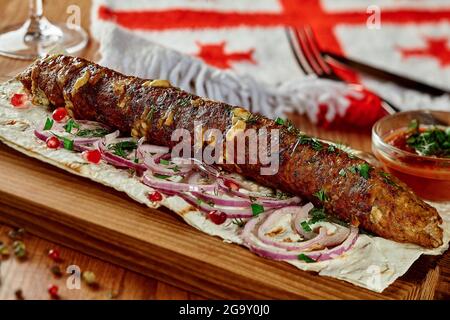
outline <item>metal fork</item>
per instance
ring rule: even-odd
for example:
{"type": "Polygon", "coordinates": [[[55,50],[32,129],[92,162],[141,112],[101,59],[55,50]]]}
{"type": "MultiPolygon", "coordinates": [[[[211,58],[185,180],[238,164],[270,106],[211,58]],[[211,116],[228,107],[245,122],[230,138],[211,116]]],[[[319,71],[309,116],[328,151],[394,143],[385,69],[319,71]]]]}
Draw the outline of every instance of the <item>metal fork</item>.
{"type": "MultiPolygon", "coordinates": [[[[319,47],[315,36],[310,26],[307,25],[299,28],[289,30],[289,38],[296,55],[299,64],[304,72],[308,75],[313,74],[319,77],[338,81],[345,82],[342,78],[337,75],[324,58],[319,47]]],[[[381,104],[384,110],[390,114],[392,114],[401,111],[391,103],[380,97],[382,101],[381,104]]]]}

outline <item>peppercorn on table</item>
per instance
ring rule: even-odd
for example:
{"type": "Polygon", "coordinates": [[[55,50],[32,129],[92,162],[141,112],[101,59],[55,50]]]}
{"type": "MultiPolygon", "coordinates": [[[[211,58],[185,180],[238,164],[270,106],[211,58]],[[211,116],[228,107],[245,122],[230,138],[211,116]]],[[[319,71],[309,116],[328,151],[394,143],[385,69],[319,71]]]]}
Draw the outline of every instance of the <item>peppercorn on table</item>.
{"type": "MultiPolygon", "coordinates": [[[[88,193],[95,193],[98,198],[107,197],[125,207],[131,207],[137,219],[143,219],[145,209],[131,201],[104,187],[66,173],[16,152],[0,143],[0,177],[10,176],[13,171],[18,171],[11,183],[17,183],[8,190],[18,190],[14,195],[13,205],[2,207],[0,218],[6,224],[25,228],[27,232],[10,232],[11,228],[4,225],[0,226],[0,239],[3,243],[3,257],[0,272],[2,283],[0,290],[0,298],[9,299],[42,299],[51,298],[74,299],[107,298],[144,299],[197,299],[203,297],[271,297],[270,294],[240,293],[232,288],[219,287],[205,279],[197,279],[185,268],[173,268],[170,273],[160,272],[154,268],[147,268],[139,263],[130,263],[129,258],[142,259],[142,254],[138,247],[132,252],[114,252],[113,240],[108,241],[106,236],[101,242],[95,237],[79,237],[69,228],[57,230],[60,226],[49,220],[33,218],[29,208],[34,206],[26,201],[26,193],[21,195],[19,190],[32,192],[34,186],[25,180],[27,176],[32,177],[31,182],[49,184],[44,195],[50,197],[58,197],[62,186],[71,183],[73,188],[88,190],[78,195],[84,196],[88,193]],[[70,290],[66,285],[66,281],[75,267],[79,267],[82,275],[81,290],[70,290]],[[142,275],[116,265],[123,265],[147,276],[142,275]],[[23,208],[16,203],[21,199],[25,199],[23,208]],[[55,242],[44,240],[36,235],[49,239],[55,242]],[[76,251],[62,245],[77,248],[76,251]],[[23,214],[17,209],[22,208],[23,214]],[[198,283],[203,283],[203,289],[198,283]]],[[[329,290],[322,292],[310,291],[310,298],[448,298],[448,279],[450,260],[448,252],[443,257],[422,257],[408,273],[382,294],[377,294],[332,280],[329,290]]],[[[308,133],[327,139],[344,142],[357,149],[370,150],[370,133],[319,130],[304,119],[297,116],[294,120],[308,133]]],[[[6,19],[2,19],[1,26],[25,20],[27,2],[12,2],[0,0],[6,19]],[[17,11],[23,14],[17,16],[17,11]]],[[[203,239],[204,235],[198,235],[196,231],[190,229],[168,212],[162,212],[161,217],[163,223],[182,232],[186,237],[203,239]]],[[[26,66],[24,62],[0,58],[0,75],[12,75],[26,66]]],[[[48,18],[58,20],[70,1],[59,1],[46,8],[48,18]]],[[[96,45],[91,41],[83,56],[95,60],[96,45]]],[[[273,297],[296,298],[295,294],[291,295],[273,288],[273,297]]],[[[289,272],[289,266],[261,260],[273,269],[280,265],[283,272],[289,272]]],[[[90,1],[78,1],[83,13],[89,12],[90,1]]],[[[89,14],[82,14],[82,24],[87,30],[89,25],[89,14]]],[[[314,276],[300,271],[296,271],[311,281],[315,280],[314,276]]],[[[209,239],[213,244],[222,245],[218,239],[209,239]]],[[[2,202],[7,200],[3,193],[2,202]]],[[[255,256],[248,259],[261,259],[255,256]]],[[[246,259],[250,254],[244,253],[246,259]]],[[[67,194],[61,197],[68,199],[67,194]]]]}

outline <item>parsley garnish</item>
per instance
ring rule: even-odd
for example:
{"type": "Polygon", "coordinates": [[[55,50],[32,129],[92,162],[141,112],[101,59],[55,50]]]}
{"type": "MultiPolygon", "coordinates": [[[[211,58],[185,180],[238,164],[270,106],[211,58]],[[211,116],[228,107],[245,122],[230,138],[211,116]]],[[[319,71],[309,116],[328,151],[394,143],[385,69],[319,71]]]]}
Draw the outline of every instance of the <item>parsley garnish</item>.
{"type": "Polygon", "coordinates": [[[79,124],[75,122],[75,120],[71,118],[67,122],[63,127],[67,133],[71,133],[72,129],[75,128],[79,128],[80,126],[79,124]]]}
{"type": "Polygon", "coordinates": [[[65,149],[69,150],[73,150],[74,145],[74,141],[64,137],[63,140],[63,145],[65,149]]]}
{"type": "Polygon", "coordinates": [[[133,141],[124,141],[118,143],[109,145],[108,148],[108,149],[113,150],[113,152],[114,154],[123,158],[126,158],[127,154],[127,152],[131,151],[137,148],[137,143],[133,141]]]}
{"type": "Polygon", "coordinates": [[[331,153],[335,152],[336,151],[336,147],[333,145],[329,145],[327,149],[328,152],[331,153]]]}
{"type": "Polygon", "coordinates": [[[53,127],[54,121],[53,119],[47,118],[44,126],[43,130],[49,130],[53,127]]]}
{"type": "Polygon", "coordinates": [[[264,207],[261,205],[256,203],[252,203],[251,206],[253,216],[258,216],[260,213],[264,212],[264,207]]]}
{"type": "Polygon", "coordinates": [[[239,227],[243,227],[245,225],[245,221],[243,219],[239,218],[234,218],[232,221],[232,223],[238,226],[239,227]]]}
{"type": "Polygon", "coordinates": [[[301,221],[301,227],[302,227],[304,231],[309,232],[313,231],[312,230],[307,221],[303,221],[302,223],[301,221]]]}
{"type": "Polygon", "coordinates": [[[166,179],[170,178],[170,176],[159,174],[156,173],[152,175],[155,177],[161,179],[166,179]]]}
{"type": "Polygon", "coordinates": [[[323,149],[323,145],[322,144],[318,139],[314,138],[312,138],[304,134],[299,134],[298,138],[298,142],[303,145],[305,144],[309,144],[314,150],[319,151],[323,149]]]}
{"type": "Polygon", "coordinates": [[[327,216],[324,209],[322,208],[313,208],[309,211],[309,216],[310,214],[311,218],[308,222],[308,224],[314,224],[327,218],[327,216]]]}
{"type": "Polygon", "coordinates": [[[153,116],[155,111],[155,107],[153,106],[152,105],[147,115],[147,118],[146,116],[147,121],[152,121],[153,116]]]}
{"type": "Polygon", "coordinates": [[[358,165],[358,170],[360,175],[366,179],[369,179],[370,176],[369,173],[372,168],[367,163],[363,163],[363,164],[358,165]]]}
{"type": "Polygon", "coordinates": [[[361,176],[366,179],[366,180],[370,178],[370,172],[372,169],[369,164],[365,163],[364,163],[349,167],[348,170],[354,174],[359,173],[360,175],[361,176]]]}
{"type": "Polygon", "coordinates": [[[298,259],[304,261],[308,263],[313,263],[317,261],[313,259],[306,255],[302,253],[303,254],[299,254],[298,257],[298,259]]]}
{"type": "Polygon", "coordinates": [[[325,190],[321,189],[320,190],[312,195],[316,196],[321,202],[325,202],[329,200],[330,199],[326,193],[325,190]]]}
{"type": "Polygon", "coordinates": [[[160,164],[167,165],[171,164],[170,163],[170,161],[164,159],[160,159],[160,164]]]}
{"type": "Polygon", "coordinates": [[[343,168],[339,171],[339,175],[345,177],[346,176],[346,172],[344,168],[343,168]]]}
{"type": "Polygon", "coordinates": [[[388,173],[384,172],[380,172],[380,175],[386,183],[395,187],[399,187],[398,184],[393,181],[391,175],[388,173]]]}
{"type": "Polygon", "coordinates": [[[285,124],[285,120],[279,117],[277,117],[275,121],[275,123],[279,125],[283,125],[285,124]]]}
{"type": "Polygon", "coordinates": [[[406,140],[407,145],[415,150],[417,154],[425,156],[450,157],[450,127],[445,130],[435,127],[429,128],[422,132],[419,130],[420,126],[419,122],[416,120],[412,120],[408,128],[411,132],[409,136],[406,140]]]}
{"type": "Polygon", "coordinates": [[[109,131],[103,128],[100,128],[96,129],[85,129],[79,130],[76,134],[77,136],[84,137],[102,137],[109,133],[109,131]]]}

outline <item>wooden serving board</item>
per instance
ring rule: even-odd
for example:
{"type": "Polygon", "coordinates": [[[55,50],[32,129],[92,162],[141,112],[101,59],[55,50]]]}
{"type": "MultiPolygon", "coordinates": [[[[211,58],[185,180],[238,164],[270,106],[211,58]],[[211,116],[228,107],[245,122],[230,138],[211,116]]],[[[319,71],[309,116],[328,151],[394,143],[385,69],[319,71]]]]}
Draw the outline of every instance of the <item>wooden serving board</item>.
{"type": "Polygon", "coordinates": [[[436,263],[437,257],[421,257],[406,275],[399,279],[381,294],[375,293],[338,280],[302,271],[290,265],[261,258],[238,246],[224,243],[220,239],[206,235],[189,226],[168,210],[155,210],[139,204],[124,194],[81,177],[73,175],[22,154],[0,143],[0,221],[25,228],[31,233],[136,271],[210,298],[241,299],[410,299],[432,299],[439,277],[439,267],[436,263]]]}

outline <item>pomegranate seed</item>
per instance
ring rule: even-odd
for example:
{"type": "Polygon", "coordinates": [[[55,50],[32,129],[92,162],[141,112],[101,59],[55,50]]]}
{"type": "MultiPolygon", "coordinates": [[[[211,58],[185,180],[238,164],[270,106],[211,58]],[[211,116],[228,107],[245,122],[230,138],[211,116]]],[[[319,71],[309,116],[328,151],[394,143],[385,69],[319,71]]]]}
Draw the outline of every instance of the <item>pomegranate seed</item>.
{"type": "Polygon", "coordinates": [[[18,108],[23,107],[27,99],[26,95],[25,94],[15,93],[11,98],[11,103],[14,107],[18,108]]]}
{"type": "Polygon", "coordinates": [[[97,164],[100,162],[101,158],[101,152],[98,150],[87,150],[82,153],[82,155],[87,161],[92,163],[97,164]]]}
{"type": "Polygon", "coordinates": [[[239,185],[234,182],[230,180],[225,180],[224,183],[224,185],[233,191],[238,191],[239,189],[239,185]]]}
{"type": "Polygon", "coordinates": [[[57,262],[61,260],[60,255],[60,251],[57,249],[52,249],[51,250],[50,249],[48,253],[49,259],[50,257],[53,261],[57,262]]]}
{"type": "Polygon", "coordinates": [[[60,122],[67,116],[67,112],[65,108],[63,107],[59,107],[54,110],[52,114],[52,117],[55,121],[60,122]]]}
{"type": "Polygon", "coordinates": [[[227,217],[228,216],[224,213],[215,210],[208,213],[208,218],[214,223],[218,225],[222,224],[226,221],[227,217]]]}
{"type": "Polygon", "coordinates": [[[161,201],[163,198],[162,194],[157,191],[153,192],[153,193],[148,195],[149,200],[153,202],[161,201]]]}
{"type": "Polygon", "coordinates": [[[52,298],[58,298],[58,290],[59,290],[58,286],[54,285],[50,285],[48,288],[48,292],[52,298]]]}
{"type": "Polygon", "coordinates": [[[57,137],[52,136],[48,138],[47,137],[46,143],[48,148],[55,149],[59,148],[60,146],[60,142],[57,137]]]}

